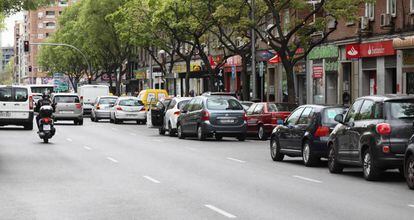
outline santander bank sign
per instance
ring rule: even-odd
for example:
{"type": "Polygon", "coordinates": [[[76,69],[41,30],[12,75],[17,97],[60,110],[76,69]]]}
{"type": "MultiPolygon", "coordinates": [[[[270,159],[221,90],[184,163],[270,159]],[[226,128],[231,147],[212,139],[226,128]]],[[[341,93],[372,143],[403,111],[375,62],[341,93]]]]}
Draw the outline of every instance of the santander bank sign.
{"type": "Polygon", "coordinates": [[[346,58],[349,59],[353,59],[367,57],[371,57],[386,56],[395,55],[396,53],[395,49],[393,48],[392,41],[390,40],[388,41],[377,42],[369,43],[355,44],[351,44],[346,46],[346,58]]]}

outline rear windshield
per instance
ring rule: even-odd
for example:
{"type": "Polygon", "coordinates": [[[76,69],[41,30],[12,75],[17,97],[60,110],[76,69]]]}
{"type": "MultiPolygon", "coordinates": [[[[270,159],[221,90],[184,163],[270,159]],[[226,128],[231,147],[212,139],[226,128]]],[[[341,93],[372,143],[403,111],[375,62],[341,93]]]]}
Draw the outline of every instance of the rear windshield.
{"type": "Polygon", "coordinates": [[[126,100],[121,100],[119,103],[120,106],[141,106],[141,102],[137,99],[124,99],[126,100]]]}
{"type": "Polygon", "coordinates": [[[209,97],[207,101],[207,109],[212,110],[244,110],[244,109],[240,103],[235,99],[223,97],[209,97]]]}
{"type": "Polygon", "coordinates": [[[99,104],[114,104],[116,102],[117,98],[102,98],[99,100],[99,104]]]}
{"type": "Polygon", "coordinates": [[[178,109],[180,109],[188,103],[189,103],[190,100],[183,100],[185,101],[180,101],[177,106],[178,109]]]}
{"type": "Polygon", "coordinates": [[[24,88],[13,88],[15,89],[9,88],[0,88],[0,101],[7,102],[24,102],[28,100],[28,90],[24,88]],[[12,92],[14,89],[14,95],[12,92]]]}
{"type": "Polygon", "coordinates": [[[56,96],[54,99],[56,103],[80,103],[79,97],[75,96],[56,96]]]}
{"type": "Polygon", "coordinates": [[[269,112],[273,112],[284,111],[290,112],[297,108],[298,106],[296,104],[280,103],[270,103],[268,108],[269,112]]]}
{"type": "Polygon", "coordinates": [[[390,108],[391,117],[395,119],[410,119],[414,118],[414,100],[408,100],[410,101],[398,102],[389,102],[390,108]]]}
{"type": "Polygon", "coordinates": [[[334,120],[335,116],[339,114],[343,114],[345,110],[346,109],[340,108],[328,108],[326,109],[325,109],[323,114],[322,117],[322,123],[325,124],[334,125],[339,123],[334,120]]]}

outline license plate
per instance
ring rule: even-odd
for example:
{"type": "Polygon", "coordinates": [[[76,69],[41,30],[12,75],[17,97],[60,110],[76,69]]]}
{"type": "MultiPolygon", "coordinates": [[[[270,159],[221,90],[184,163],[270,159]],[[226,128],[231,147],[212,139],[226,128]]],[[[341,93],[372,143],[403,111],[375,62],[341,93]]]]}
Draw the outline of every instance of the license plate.
{"type": "Polygon", "coordinates": [[[136,117],[136,115],[134,114],[127,114],[127,117],[136,117]]]}
{"type": "Polygon", "coordinates": [[[219,121],[223,124],[228,124],[233,123],[236,121],[232,119],[223,119],[219,121]]]}
{"type": "Polygon", "coordinates": [[[71,111],[60,111],[61,114],[72,114],[75,112],[71,111]]]}
{"type": "Polygon", "coordinates": [[[11,117],[11,112],[0,112],[0,117],[7,118],[11,117]]]}
{"type": "Polygon", "coordinates": [[[43,130],[46,131],[50,131],[51,129],[51,125],[43,125],[43,130]]]}

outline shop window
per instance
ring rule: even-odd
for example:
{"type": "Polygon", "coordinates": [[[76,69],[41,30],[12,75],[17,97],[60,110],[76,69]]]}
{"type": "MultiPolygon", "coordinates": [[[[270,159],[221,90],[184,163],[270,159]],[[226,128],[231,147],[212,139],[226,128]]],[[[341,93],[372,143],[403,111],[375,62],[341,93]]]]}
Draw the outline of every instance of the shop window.
{"type": "Polygon", "coordinates": [[[374,3],[365,3],[365,17],[369,18],[369,20],[373,21],[375,17],[375,7],[374,3]]]}
{"type": "Polygon", "coordinates": [[[386,5],[386,12],[387,14],[391,14],[394,18],[396,15],[396,11],[397,9],[396,4],[396,0],[387,0],[386,5]]]}
{"type": "Polygon", "coordinates": [[[414,0],[410,0],[410,12],[413,13],[414,13],[414,0]]]}

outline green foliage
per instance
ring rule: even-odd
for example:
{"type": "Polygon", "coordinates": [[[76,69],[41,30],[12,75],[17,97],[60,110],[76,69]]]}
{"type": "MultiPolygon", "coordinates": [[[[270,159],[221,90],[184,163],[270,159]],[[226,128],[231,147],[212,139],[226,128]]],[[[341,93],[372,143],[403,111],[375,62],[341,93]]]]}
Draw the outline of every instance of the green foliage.
{"type": "Polygon", "coordinates": [[[5,13],[7,15],[15,13],[22,10],[32,10],[45,5],[51,4],[55,0],[1,0],[0,3],[1,12],[5,13]]]}
{"type": "Polygon", "coordinates": [[[6,67],[4,71],[2,72],[0,72],[0,84],[3,85],[11,85],[13,82],[13,76],[14,62],[14,58],[11,58],[9,62],[9,63],[6,64],[6,67]]]}

